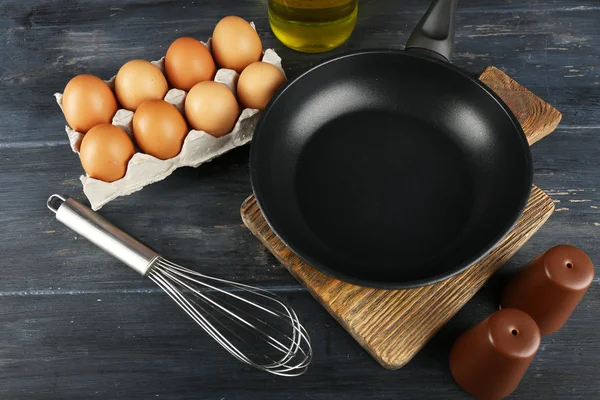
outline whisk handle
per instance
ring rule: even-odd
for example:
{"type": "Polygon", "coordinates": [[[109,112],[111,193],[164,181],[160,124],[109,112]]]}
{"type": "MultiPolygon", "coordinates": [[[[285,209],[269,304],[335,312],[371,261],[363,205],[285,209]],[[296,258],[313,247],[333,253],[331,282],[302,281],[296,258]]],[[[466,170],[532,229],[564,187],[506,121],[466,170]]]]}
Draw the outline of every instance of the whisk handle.
{"type": "Polygon", "coordinates": [[[66,199],[56,194],[49,197],[47,204],[48,208],[56,214],[56,219],[130,267],[145,277],[153,262],[160,255],[123,231],[107,220],[89,208],[71,198],[66,199]]]}

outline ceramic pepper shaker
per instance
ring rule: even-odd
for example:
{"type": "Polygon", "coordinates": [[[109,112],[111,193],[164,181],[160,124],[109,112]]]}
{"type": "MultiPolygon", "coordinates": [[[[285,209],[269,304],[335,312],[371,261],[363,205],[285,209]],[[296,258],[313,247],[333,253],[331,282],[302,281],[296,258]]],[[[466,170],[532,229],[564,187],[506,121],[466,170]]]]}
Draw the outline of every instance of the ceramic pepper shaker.
{"type": "Polygon", "coordinates": [[[457,384],[470,394],[482,400],[497,400],[509,395],[516,389],[539,348],[541,335],[536,323],[530,316],[520,310],[507,308],[496,312],[462,334],[456,341],[450,353],[450,369],[457,384]]]}
{"type": "Polygon", "coordinates": [[[575,247],[567,245],[560,245],[552,248],[537,257],[526,265],[508,285],[503,292],[501,299],[501,308],[517,308],[529,314],[537,323],[542,334],[548,334],[556,331],[564,325],[591,284],[594,276],[594,267],[588,256],[581,250],[575,247]]]}

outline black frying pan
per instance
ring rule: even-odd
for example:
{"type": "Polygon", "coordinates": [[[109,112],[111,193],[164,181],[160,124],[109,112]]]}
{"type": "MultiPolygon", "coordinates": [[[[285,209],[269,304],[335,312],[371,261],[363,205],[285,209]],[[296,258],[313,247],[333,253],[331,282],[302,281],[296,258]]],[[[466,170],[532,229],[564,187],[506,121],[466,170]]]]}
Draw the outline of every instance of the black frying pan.
{"type": "Polygon", "coordinates": [[[291,250],[315,268],[338,279],[370,287],[403,288],[427,285],[447,278],[465,269],[492,249],[512,227],[526,204],[532,184],[531,156],[526,138],[517,120],[505,104],[485,85],[462,70],[449,64],[453,38],[453,17],[457,0],[435,0],[409,39],[406,51],[385,50],[354,52],[320,64],[292,81],[271,100],[256,129],[251,149],[250,167],[253,189],[261,210],[273,230],[291,250]]]}

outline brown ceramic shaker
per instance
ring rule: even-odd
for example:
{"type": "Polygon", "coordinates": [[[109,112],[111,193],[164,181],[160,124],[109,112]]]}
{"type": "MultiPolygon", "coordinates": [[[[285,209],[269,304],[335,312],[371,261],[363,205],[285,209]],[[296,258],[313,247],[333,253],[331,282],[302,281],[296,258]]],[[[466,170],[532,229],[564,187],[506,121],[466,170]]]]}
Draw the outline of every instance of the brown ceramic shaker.
{"type": "Polygon", "coordinates": [[[567,245],[559,245],[548,250],[527,264],[507,286],[503,292],[501,299],[501,308],[516,308],[526,312],[536,321],[542,334],[548,334],[556,331],[564,325],[591,284],[594,276],[594,267],[588,256],[581,250],[575,247],[567,245]]]}
{"type": "Polygon", "coordinates": [[[462,334],[455,342],[450,354],[450,369],[457,384],[470,394],[482,400],[497,400],[509,395],[516,389],[535,355],[539,347],[541,336],[535,321],[528,315],[520,310],[507,308],[496,312],[462,334]]]}

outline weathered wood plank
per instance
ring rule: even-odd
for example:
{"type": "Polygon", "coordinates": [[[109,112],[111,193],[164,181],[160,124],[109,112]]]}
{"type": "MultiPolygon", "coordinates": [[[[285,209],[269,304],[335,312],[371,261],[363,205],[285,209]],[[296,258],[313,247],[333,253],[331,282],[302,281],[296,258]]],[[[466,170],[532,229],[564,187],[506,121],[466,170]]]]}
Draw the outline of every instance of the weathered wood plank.
{"type": "MultiPolygon", "coordinates": [[[[241,225],[238,211],[239,205],[251,191],[247,166],[248,146],[197,169],[186,168],[176,172],[166,180],[147,187],[140,192],[111,203],[102,209],[102,213],[168,256],[190,266],[196,265],[211,274],[224,274],[244,281],[278,285],[295,285],[293,279],[279,267],[277,262],[241,225]]],[[[74,235],[61,225],[56,223],[44,204],[48,196],[55,192],[72,196],[85,201],[77,178],[82,171],[73,154],[65,147],[18,149],[0,148],[0,181],[4,188],[0,193],[3,209],[0,215],[0,248],[3,252],[4,278],[0,290],[13,291],[44,289],[55,287],[77,290],[101,287],[106,289],[140,287],[140,282],[135,275],[85,241],[73,240],[74,235]],[[63,162],[68,168],[55,168],[63,162]]],[[[597,245],[600,199],[600,168],[596,167],[599,130],[559,130],[532,146],[535,171],[534,182],[554,199],[557,211],[546,226],[527,245],[516,256],[522,262],[560,241],[568,241],[583,248],[594,259],[600,259],[600,249],[597,245]]]]}
{"type": "MultiPolygon", "coordinates": [[[[0,13],[7,16],[1,22],[3,40],[0,44],[1,53],[12,55],[4,60],[0,78],[7,89],[0,100],[0,110],[9,117],[0,142],[25,143],[32,145],[38,140],[54,142],[66,139],[62,131],[64,120],[52,98],[52,93],[62,90],[67,81],[77,73],[88,72],[109,79],[125,61],[135,58],[156,59],[163,55],[169,42],[182,35],[192,35],[204,40],[210,35],[213,25],[233,4],[230,0],[218,8],[203,1],[186,4],[175,1],[148,2],[144,4],[127,2],[118,6],[105,2],[68,2],[52,3],[33,1],[3,3],[0,13]]],[[[571,126],[598,126],[593,116],[594,105],[600,100],[596,85],[600,82],[600,44],[600,9],[594,1],[581,2],[575,7],[567,2],[496,3],[492,0],[481,3],[471,1],[461,2],[458,15],[454,62],[476,73],[488,65],[495,65],[560,109],[565,111],[565,124],[571,126]]],[[[346,45],[328,55],[309,55],[296,53],[280,45],[269,30],[263,3],[246,1],[235,4],[237,13],[255,21],[266,47],[274,47],[280,52],[290,76],[294,76],[325,57],[350,49],[370,47],[401,48],[425,5],[413,0],[399,6],[392,2],[366,2],[361,5],[360,19],[355,32],[346,45]]]]}
{"type": "MultiPolygon", "coordinates": [[[[563,112],[564,118],[556,133],[534,145],[535,183],[558,201],[553,217],[404,370],[386,374],[320,307],[240,224],[238,206],[250,192],[247,165],[248,146],[197,169],[182,169],[164,181],[106,206],[101,212],[173,259],[215,275],[221,274],[246,282],[283,290],[306,322],[315,346],[315,363],[306,376],[294,380],[280,379],[247,370],[227,355],[218,355],[210,341],[190,328],[185,316],[176,313],[149,284],[55,222],[43,205],[48,195],[56,191],[83,198],[77,179],[82,169],[66,144],[63,119],[52,97],[74,75],[83,71],[110,78],[125,61],[134,58],[159,58],[173,39],[186,34],[206,39],[219,17],[233,13],[255,21],[266,46],[277,48],[291,77],[323,59],[351,48],[401,48],[427,4],[421,0],[361,0],[358,27],[348,43],[332,53],[321,55],[298,54],[282,47],[268,30],[265,1],[245,0],[137,0],[4,0],[0,4],[0,202],[0,247],[3,273],[0,290],[0,396],[4,399],[152,399],[328,399],[341,395],[348,399],[389,398],[432,399],[466,398],[453,383],[447,368],[447,354],[453,340],[463,329],[490,313],[505,276],[549,246],[565,241],[585,249],[595,261],[600,260],[598,240],[600,197],[598,193],[600,130],[599,120],[600,10],[597,0],[536,0],[532,1],[460,0],[454,62],[474,73],[494,64],[563,112]]],[[[595,283],[563,331],[543,339],[542,350],[513,398],[569,399],[594,397],[600,390],[597,378],[600,350],[596,337],[600,292],[595,283]]]]}
{"type": "MultiPolygon", "coordinates": [[[[447,355],[454,340],[464,329],[493,311],[495,291],[485,287],[456,317],[452,319],[411,363],[400,371],[385,371],[305,292],[285,296],[304,313],[304,320],[314,341],[315,359],[307,374],[297,379],[277,378],[245,367],[217,347],[163,296],[157,293],[102,294],[32,296],[27,300],[19,296],[1,297],[3,328],[0,332],[0,396],[4,399],[35,400],[44,399],[79,400],[83,398],[143,400],[166,398],[170,400],[224,399],[299,400],[328,400],[341,396],[348,400],[383,399],[445,400],[468,398],[453,381],[447,368],[447,355]]],[[[584,336],[579,332],[588,332],[590,322],[596,319],[597,308],[590,306],[580,308],[561,331],[542,339],[541,349],[512,399],[596,399],[598,388],[596,364],[600,363],[600,346],[593,336],[584,336]]]]}

